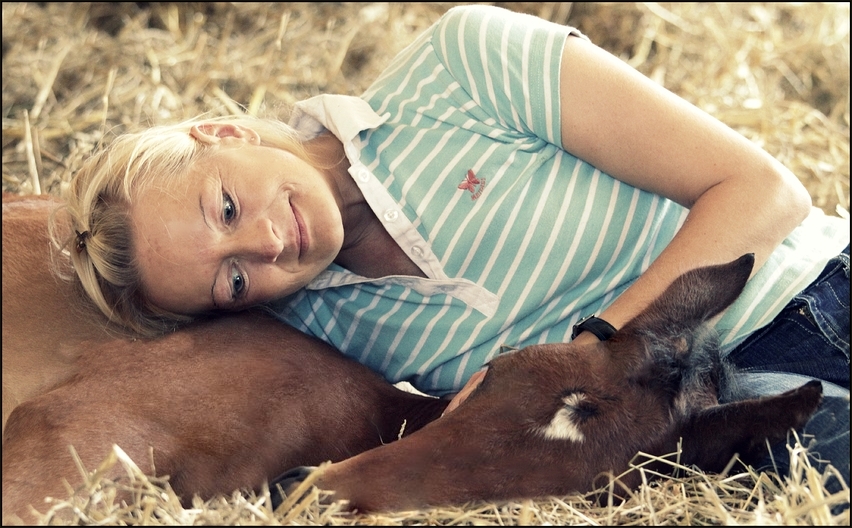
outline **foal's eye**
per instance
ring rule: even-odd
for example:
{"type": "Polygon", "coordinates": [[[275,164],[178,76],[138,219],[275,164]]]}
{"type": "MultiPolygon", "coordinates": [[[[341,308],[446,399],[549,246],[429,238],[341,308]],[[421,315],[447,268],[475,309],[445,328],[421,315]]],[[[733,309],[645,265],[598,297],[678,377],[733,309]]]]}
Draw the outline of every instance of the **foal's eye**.
{"type": "Polygon", "coordinates": [[[223,193],[223,218],[226,223],[230,223],[234,218],[236,214],[236,207],[232,199],[227,193],[223,193]]]}

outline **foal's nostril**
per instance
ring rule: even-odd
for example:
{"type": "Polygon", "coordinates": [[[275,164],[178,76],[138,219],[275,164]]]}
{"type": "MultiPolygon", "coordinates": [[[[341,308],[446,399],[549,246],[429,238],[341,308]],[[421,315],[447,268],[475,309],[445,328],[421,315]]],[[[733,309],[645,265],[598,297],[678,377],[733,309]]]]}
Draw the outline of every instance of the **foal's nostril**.
{"type": "Polygon", "coordinates": [[[300,466],[289,470],[274,478],[269,484],[272,506],[273,510],[277,509],[283,502],[287,495],[293,492],[298,486],[303,481],[317,468],[313,466],[300,466]]]}

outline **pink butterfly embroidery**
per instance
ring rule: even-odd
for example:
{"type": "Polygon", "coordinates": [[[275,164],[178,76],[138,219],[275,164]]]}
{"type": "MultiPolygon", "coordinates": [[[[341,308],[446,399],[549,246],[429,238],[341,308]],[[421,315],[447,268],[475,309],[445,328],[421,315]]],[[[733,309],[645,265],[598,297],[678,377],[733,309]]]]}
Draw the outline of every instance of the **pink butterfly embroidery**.
{"type": "Polygon", "coordinates": [[[476,187],[482,182],[477,178],[471,168],[467,173],[466,179],[458,185],[458,189],[463,190],[467,190],[472,193],[476,193],[476,187]]]}

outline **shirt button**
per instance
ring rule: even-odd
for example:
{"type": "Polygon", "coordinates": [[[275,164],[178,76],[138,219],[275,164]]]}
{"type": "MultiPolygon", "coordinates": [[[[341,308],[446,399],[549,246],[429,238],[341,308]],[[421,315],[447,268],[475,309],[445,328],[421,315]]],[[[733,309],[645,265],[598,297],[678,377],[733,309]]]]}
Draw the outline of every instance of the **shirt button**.
{"type": "Polygon", "coordinates": [[[370,178],[370,173],[367,169],[362,167],[362,168],[357,171],[357,179],[362,182],[366,183],[370,178]]]}
{"type": "Polygon", "coordinates": [[[389,209],[385,211],[383,216],[386,222],[394,222],[398,219],[399,215],[399,211],[395,209],[389,209]]]}
{"type": "Polygon", "coordinates": [[[411,253],[417,257],[422,257],[424,253],[422,248],[416,245],[411,248],[411,253]]]}

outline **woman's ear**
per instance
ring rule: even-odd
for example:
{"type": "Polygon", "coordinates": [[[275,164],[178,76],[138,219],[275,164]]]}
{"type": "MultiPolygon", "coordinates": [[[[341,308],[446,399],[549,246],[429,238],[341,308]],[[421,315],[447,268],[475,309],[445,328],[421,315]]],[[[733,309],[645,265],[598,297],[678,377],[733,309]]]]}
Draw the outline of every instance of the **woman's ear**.
{"type": "Polygon", "coordinates": [[[239,125],[224,123],[202,123],[191,126],[190,135],[198,141],[207,144],[220,144],[224,138],[232,138],[239,141],[243,141],[254,144],[260,144],[260,139],[258,134],[253,129],[239,125]]]}

